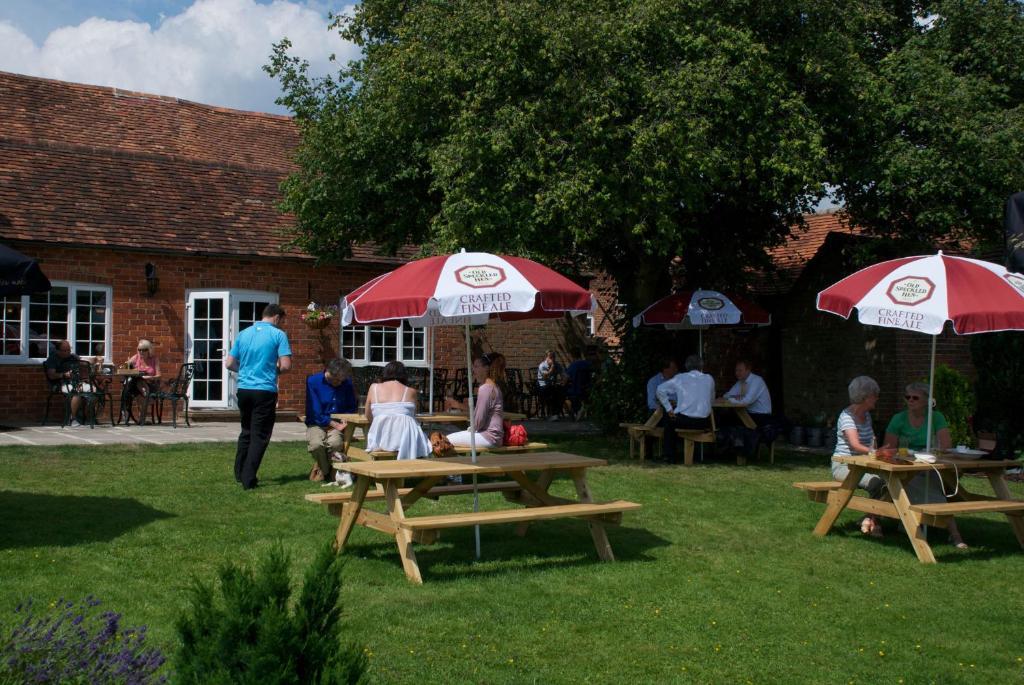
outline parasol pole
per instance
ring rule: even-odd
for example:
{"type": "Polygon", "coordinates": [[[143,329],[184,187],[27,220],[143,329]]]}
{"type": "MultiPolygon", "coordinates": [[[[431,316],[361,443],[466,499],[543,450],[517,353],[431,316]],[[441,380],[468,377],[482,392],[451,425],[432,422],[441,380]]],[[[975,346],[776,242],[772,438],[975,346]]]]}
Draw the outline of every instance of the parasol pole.
{"type": "MultiPolygon", "coordinates": [[[[475,419],[475,406],[473,388],[471,347],[470,342],[470,327],[468,321],[465,325],[465,334],[467,369],[467,379],[469,431],[471,452],[471,460],[473,464],[477,463],[475,419]]],[[[474,471],[472,476],[473,488],[473,512],[479,512],[479,499],[477,475],[474,471]]],[[[478,523],[474,528],[475,547],[476,559],[480,559],[481,555],[480,532],[480,527],[478,523]]]]}
{"type": "Polygon", "coordinates": [[[933,403],[935,402],[934,393],[936,347],[938,334],[933,335],[931,350],[929,382],[929,399],[927,408],[926,445],[926,453],[931,453],[932,427],[933,403]]]}
{"type": "Polygon", "coordinates": [[[434,413],[434,368],[435,360],[434,356],[435,350],[434,326],[428,327],[430,341],[429,374],[429,398],[428,413],[434,413]]]}

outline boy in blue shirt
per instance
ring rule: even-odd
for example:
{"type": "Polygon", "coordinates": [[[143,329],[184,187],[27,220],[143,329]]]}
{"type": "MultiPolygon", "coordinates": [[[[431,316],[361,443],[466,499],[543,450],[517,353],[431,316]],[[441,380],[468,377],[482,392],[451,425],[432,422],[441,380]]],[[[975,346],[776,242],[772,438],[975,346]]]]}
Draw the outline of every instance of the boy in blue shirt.
{"type": "Polygon", "coordinates": [[[278,396],[277,377],[291,369],[291,351],[287,335],[278,327],[285,316],[284,310],[278,304],[269,304],[263,309],[262,320],[253,324],[238,336],[225,361],[227,369],[238,372],[238,405],[241,416],[241,430],[238,440],[235,462],[235,478],[247,490],[255,488],[258,482],[257,472],[270,440],[275,422],[278,396]]]}

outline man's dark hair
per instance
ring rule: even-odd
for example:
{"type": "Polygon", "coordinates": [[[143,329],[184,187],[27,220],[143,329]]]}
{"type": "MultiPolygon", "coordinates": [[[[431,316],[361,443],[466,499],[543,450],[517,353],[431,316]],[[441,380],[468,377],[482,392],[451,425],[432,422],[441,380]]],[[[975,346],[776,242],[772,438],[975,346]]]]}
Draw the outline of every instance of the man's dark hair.
{"type": "Polygon", "coordinates": [[[276,316],[286,316],[285,310],[280,305],[272,303],[265,306],[262,313],[262,318],[270,318],[276,316]]]}
{"type": "Polygon", "coordinates": [[[390,361],[384,368],[381,378],[382,382],[397,380],[406,386],[408,383],[408,373],[406,368],[402,362],[398,361],[390,361]]]}
{"type": "Polygon", "coordinates": [[[685,367],[687,371],[691,371],[695,370],[702,371],[704,365],[703,360],[698,354],[691,354],[686,358],[685,367]]]}
{"type": "Polygon", "coordinates": [[[678,369],[678,364],[674,356],[663,356],[660,360],[659,370],[663,370],[667,368],[672,364],[676,364],[678,369]]]}
{"type": "Polygon", "coordinates": [[[325,370],[334,378],[351,378],[352,374],[352,367],[350,362],[343,358],[333,358],[326,363],[325,370]]]}
{"type": "Polygon", "coordinates": [[[736,364],[742,364],[748,369],[753,369],[753,366],[749,358],[745,357],[740,357],[736,359],[736,364]]]}

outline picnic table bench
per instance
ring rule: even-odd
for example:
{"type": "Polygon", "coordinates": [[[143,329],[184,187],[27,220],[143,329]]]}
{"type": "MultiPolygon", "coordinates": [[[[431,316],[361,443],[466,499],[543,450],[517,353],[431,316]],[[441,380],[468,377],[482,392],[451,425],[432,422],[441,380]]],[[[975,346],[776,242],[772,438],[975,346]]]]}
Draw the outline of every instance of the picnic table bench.
{"type": "Polygon", "coordinates": [[[953,516],[985,513],[1001,513],[1005,515],[1020,545],[1024,548],[1024,500],[1014,500],[1005,479],[1005,469],[1018,466],[1020,462],[1004,460],[966,460],[948,455],[942,455],[935,464],[902,461],[895,463],[862,455],[848,457],[840,456],[833,459],[849,466],[850,472],[843,481],[798,482],[793,486],[807,493],[810,500],[826,504],[826,509],[813,531],[815,536],[825,536],[844,509],[900,520],[921,563],[937,563],[934,554],[926,539],[925,526],[930,525],[945,528],[953,516]],[[948,502],[915,504],[911,503],[904,487],[905,482],[921,473],[931,471],[933,467],[946,486],[947,491],[953,491],[953,481],[967,471],[986,475],[995,496],[977,494],[966,491],[961,480],[956,494],[948,502]],[[865,473],[877,474],[887,480],[889,500],[872,499],[854,494],[860,480],[865,473]]]}
{"type": "Polygon", "coordinates": [[[422,578],[412,545],[414,541],[428,542],[436,538],[439,529],[503,523],[518,523],[517,535],[525,535],[531,522],[559,518],[582,518],[587,521],[599,558],[606,561],[615,560],[604,526],[619,523],[624,512],[639,509],[641,505],[629,501],[594,502],[586,479],[587,468],[606,465],[607,461],[558,452],[543,452],[530,454],[482,454],[474,465],[468,457],[418,460],[350,462],[338,466],[357,477],[352,493],[307,494],[306,500],[327,505],[330,513],[340,517],[334,544],[339,553],[343,550],[353,527],[360,525],[383,532],[394,537],[406,575],[413,583],[422,584],[422,578]],[[466,512],[434,516],[406,517],[406,511],[422,498],[473,493],[474,485],[441,485],[447,478],[453,476],[505,476],[512,479],[475,485],[477,492],[503,492],[507,500],[523,505],[524,509],[466,512]],[[558,474],[568,475],[574,483],[578,499],[572,500],[549,494],[548,489],[558,474]],[[364,508],[365,502],[384,499],[386,514],[364,508]],[[405,479],[422,478],[414,487],[404,487],[405,479]],[[376,491],[370,490],[371,483],[378,486],[376,491]],[[527,474],[539,474],[534,480],[527,474]]]}

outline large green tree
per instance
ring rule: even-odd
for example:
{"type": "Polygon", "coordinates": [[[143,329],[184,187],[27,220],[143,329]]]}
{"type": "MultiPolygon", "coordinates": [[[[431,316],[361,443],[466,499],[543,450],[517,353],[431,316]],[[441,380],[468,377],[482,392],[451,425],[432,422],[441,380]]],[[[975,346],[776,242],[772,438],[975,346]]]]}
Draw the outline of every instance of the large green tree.
{"type": "Polygon", "coordinates": [[[917,9],[914,30],[885,54],[864,92],[870,116],[861,122],[861,140],[868,144],[837,149],[841,194],[854,221],[881,236],[922,247],[948,242],[998,252],[1002,244],[1002,217],[1007,196],[1024,188],[1024,5],[1018,0],[960,0],[922,3],[917,9]]]}
{"type": "Polygon", "coordinates": [[[366,0],[334,26],[362,48],[362,57],[326,80],[309,79],[303,63],[289,56],[287,40],[277,46],[267,71],[279,78],[302,133],[298,170],[284,185],[284,207],[297,217],[296,243],[324,259],[345,258],[354,242],[376,242],[386,251],[411,242],[437,252],[461,247],[512,252],[563,265],[583,262],[604,268],[619,281],[625,301],[646,302],[663,287],[666,257],[683,254],[692,283],[727,287],[766,263],[765,248],[781,242],[802,213],[813,208],[828,183],[839,188],[853,213],[881,233],[951,225],[930,220],[955,205],[958,225],[976,233],[990,227],[991,213],[978,207],[1019,177],[1020,156],[992,158],[1014,125],[1020,73],[1010,43],[1021,40],[1019,3],[917,3],[898,0],[740,2],[736,0],[426,0],[366,0]],[[962,182],[984,187],[950,197],[943,192],[960,173],[962,182]],[[929,165],[927,160],[954,153],[953,168],[929,165]],[[927,194],[907,191],[934,181],[927,194]]]}

